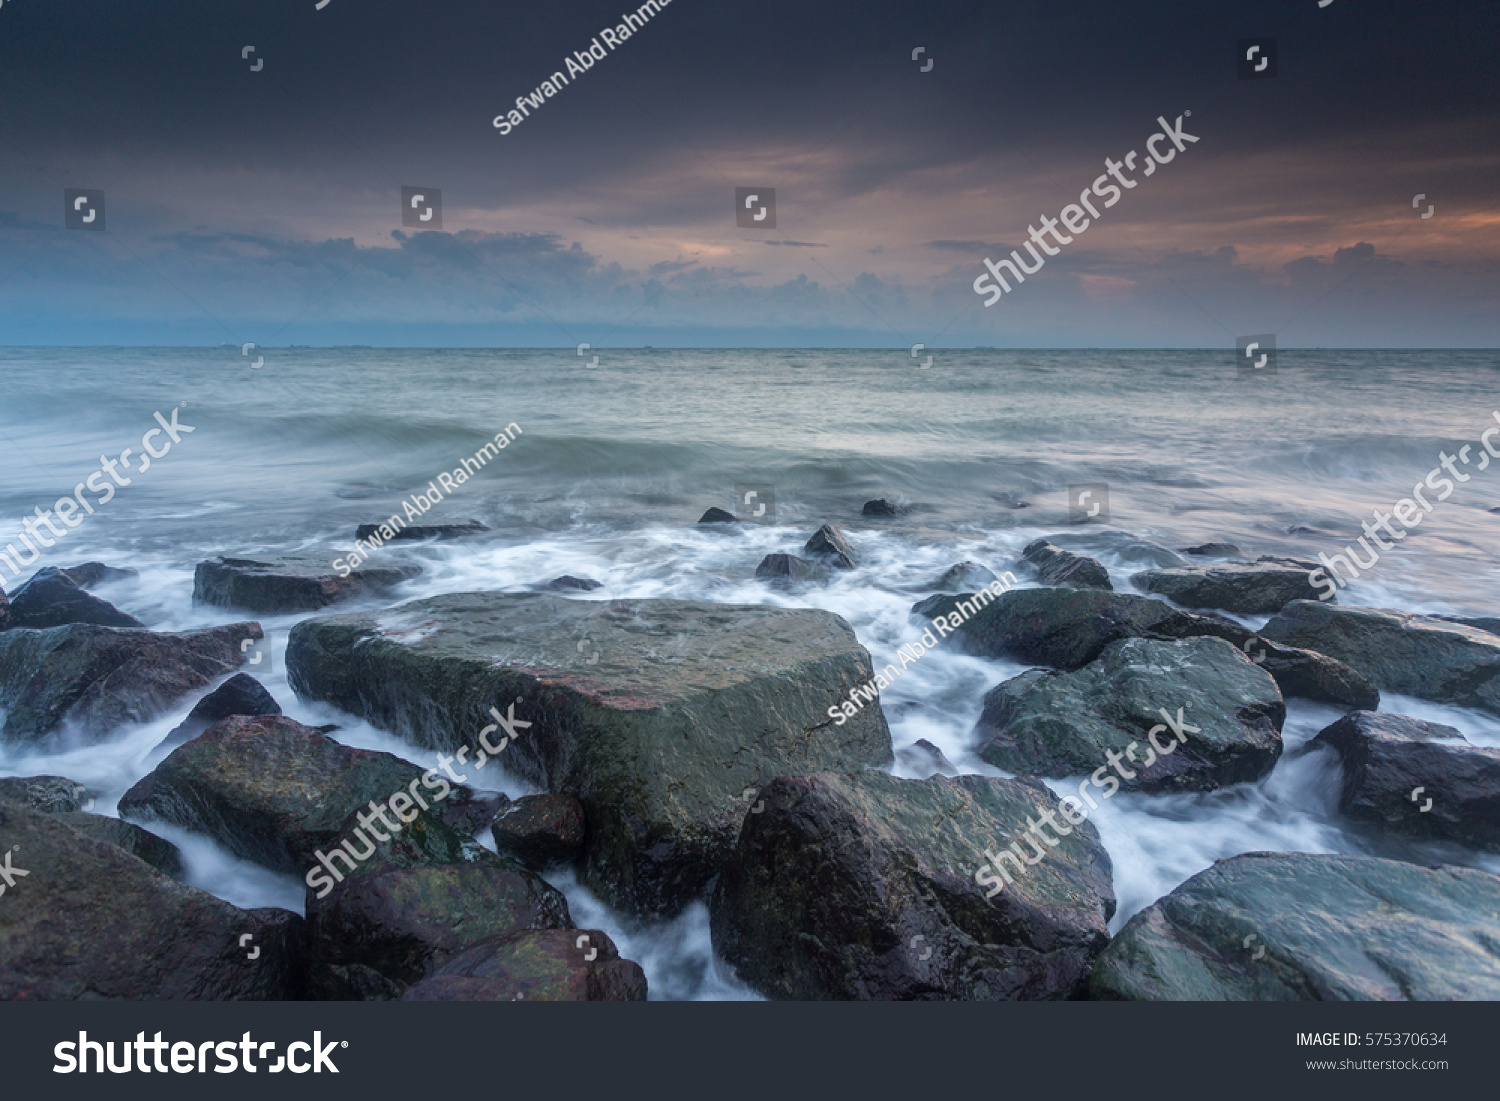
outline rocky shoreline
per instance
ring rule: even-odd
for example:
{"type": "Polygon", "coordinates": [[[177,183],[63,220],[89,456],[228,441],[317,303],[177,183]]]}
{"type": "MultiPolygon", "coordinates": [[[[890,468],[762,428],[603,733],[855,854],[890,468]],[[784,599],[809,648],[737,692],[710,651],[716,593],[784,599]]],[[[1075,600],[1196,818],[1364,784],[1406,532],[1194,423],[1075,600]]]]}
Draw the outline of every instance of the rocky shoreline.
{"type": "MultiPolygon", "coordinates": [[[[1338,763],[1338,814],[1370,835],[1500,853],[1500,751],[1469,744],[1458,729],[1378,710],[1382,691],[1500,715],[1500,637],[1478,624],[1308,600],[1305,563],[1211,543],[1179,553],[1120,531],[1111,550],[1144,568],[1116,578],[1071,532],[1032,541],[1014,563],[958,562],[919,592],[911,622],[941,625],[944,644],[975,658],[1033,666],[985,692],[972,736],[979,758],[1011,778],[958,774],[933,746],[928,779],[895,778],[892,736],[880,705],[829,718],[852,691],[874,683],[876,663],[841,616],[814,608],[612,597],[592,578],[539,579],[526,591],[466,592],[400,602],[392,590],[421,571],[399,555],[342,575],[314,553],[216,557],[197,566],[193,597],[232,616],[313,613],[290,630],[287,677],[299,700],[330,705],[404,741],[422,760],[350,747],[283,714],[281,704],[243,668],[264,630],[252,620],[188,632],[158,632],[88,591],[119,576],[101,563],[41,572],[0,602],[0,743],[40,753],[110,741],[129,725],[184,713],[111,818],[95,814],[85,787],[59,775],[0,779],[0,841],[17,846],[0,915],[0,998],[645,1000],[647,976],[602,929],[576,929],[567,899],[547,878],[563,869],[630,921],[659,922],[706,904],[716,956],[768,999],[1500,999],[1500,961],[1475,945],[1500,940],[1500,878],[1474,869],[1351,855],[1246,852],[1201,871],[1109,933],[1117,902],[1111,860],[1088,813],[1119,789],[1147,798],[1260,783],[1282,759],[1287,698],[1310,699],[1343,713],[1304,748],[1338,763]],[[193,831],[251,864],[306,879],[305,912],[240,908],[184,883],[183,856],[152,823],[193,831]],[[535,793],[514,800],[484,787],[493,761],[535,793]],[[1037,587],[986,590],[1009,567],[1037,587]],[[1257,631],[1233,617],[1270,616],[1257,631]]],[[[861,575],[858,541],[824,523],[798,549],[764,556],[754,578],[793,595],[861,575]]],[[[405,540],[483,539],[483,526],[405,530],[405,540]]],[[[913,510],[879,500],[864,516],[899,525],[913,510]]],[[[740,522],[712,508],[699,523],[734,539],[740,522]]]]}

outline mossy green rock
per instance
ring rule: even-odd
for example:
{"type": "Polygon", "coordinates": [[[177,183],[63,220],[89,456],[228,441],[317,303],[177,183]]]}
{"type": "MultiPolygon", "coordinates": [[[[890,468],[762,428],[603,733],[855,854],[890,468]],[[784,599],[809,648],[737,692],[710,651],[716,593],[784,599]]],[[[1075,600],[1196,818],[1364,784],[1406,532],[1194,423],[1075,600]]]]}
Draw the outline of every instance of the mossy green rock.
{"type": "Polygon", "coordinates": [[[1090,996],[1099,999],[1198,1001],[1397,1001],[1500,1000],[1500,878],[1477,870],[1449,866],[1435,869],[1364,856],[1253,853],[1219,861],[1131,919],[1098,959],[1090,983],[1090,996]]]}
{"type": "Polygon", "coordinates": [[[1006,887],[997,875],[981,884],[975,877],[990,861],[987,850],[1007,848],[1045,811],[1057,812],[1057,797],[1038,782],[974,776],[905,781],[874,770],[857,773],[782,777],[762,789],[714,895],[710,919],[715,949],[754,989],[780,999],[983,1000],[1066,998],[1077,993],[1108,936],[1106,923],[1114,910],[1111,864],[1091,823],[1083,822],[1006,887]]]}
{"type": "Polygon", "coordinates": [[[1175,641],[1128,639],[1110,645],[1099,659],[1073,674],[1032,670],[997,686],[986,695],[976,734],[986,739],[979,752],[984,761],[1018,775],[1052,777],[1091,775],[1104,766],[1124,788],[1149,792],[1203,790],[1259,779],[1273,768],[1282,750],[1280,731],[1287,710],[1274,680],[1233,645],[1218,638],[1201,637],[1175,641]],[[1174,737],[1173,721],[1183,733],[1174,737]]]}
{"type": "Polygon", "coordinates": [[[583,879],[614,906],[647,916],[673,914],[704,893],[734,844],[745,807],[743,792],[782,774],[885,763],[892,758],[889,729],[876,707],[837,727],[826,714],[852,687],[873,677],[869,655],[843,620],[827,612],[669,600],[576,601],[548,594],[467,593],[422,600],[376,615],[331,616],[303,621],[291,633],[287,658],[292,685],[304,697],[326,700],[416,744],[451,751],[503,738],[503,767],[545,791],[577,796],[588,820],[583,879]],[[513,739],[495,725],[490,709],[519,721],[513,739]]]}

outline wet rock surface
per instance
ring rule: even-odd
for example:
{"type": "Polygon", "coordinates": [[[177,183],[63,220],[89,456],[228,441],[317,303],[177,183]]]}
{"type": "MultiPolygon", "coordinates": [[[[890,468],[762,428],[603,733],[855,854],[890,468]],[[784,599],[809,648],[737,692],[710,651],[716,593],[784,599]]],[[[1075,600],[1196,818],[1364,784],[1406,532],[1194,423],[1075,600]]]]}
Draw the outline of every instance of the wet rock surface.
{"type": "Polygon", "coordinates": [[[194,600],[216,606],[246,610],[259,614],[284,614],[315,610],[362,595],[383,595],[395,586],[420,574],[421,567],[411,563],[388,563],[358,566],[346,575],[331,564],[332,559],[304,555],[269,555],[257,557],[222,557],[199,563],[195,571],[194,600]]]}
{"type": "Polygon", "coordinates": [[[582,856],[586,829],[584,808],[573,796],[544,794],[523,797],[510,803],[490,827],[498,852],[537,872],[561,865],[576,863],[582,856]]]}
{"type": "Polygon", "coordinates": [[[419,541],[431,539],[446,540],[488,533],[491,529],[477,520],[471,519],[460,523],[439,525],[407,526],[399,529],[385,528],[392,534],[386,535],[382,530],[383,524],[368,524],[357,526],[355,539],[364,540],[379,537],[387,541],[419,541]]]}
{"type": "Polygon", "coordinates": [[[826,580],[828,576],[827,569],[822,565],[794,555],[777,553],[765,556],[758,565],[754,575],[757,579],[775,581],[811,581],[826,580]]]}
{"type": "Polygon", "coordinates": [[[617,946],[600,930],[538,930],[488,939],[457,955],[427,979],[411,987],[402,996],[403,1001],[646,1001],[647,979],[639,965],[619,957],[617,946]]]}
{"type": "Polygon", "coordinates": [[[859,561],[859,555],[847,538],[832,525],[825,524],[819,528],[804,546],[803,552],[808,558],[823,562],[837,569],[854,569],[859,561]]]}
{"type": "Polygon", "coordinates": [[[145,626],[141,621],[119,610],[109,603],[83,590],[61,570],[49,567],[40,570],[10,596],[10,626],[15,627],[43,629],[77,623],[122,628],[141,628],[145,626]]]}
{"type": "Polygon", "coordinates": [[[1226,563],[1218,565],[1144,571],[1133,575],[1131,581],[1137,588],[1162,595],[1188,608],[1211,608],[1244,615],[1272,615],[1293,600],[1317,599],[1320,590],[1308,581],[1308,570],[1262,561],[1258,563],[1226,563]]]}
{"type": "Polygon", "coordinates": [[[1058,547],[1043,538],[1030,544],[1023,551],[1023,559],[1035,569],[1038,579],[1044,585],[1113,590],[1107,569],[1095,559],[1058,547]]]}
{"type": "Polygon", "coordinates": [[[222,719],[237,715],[249,717],[276,715],[283,714],[280,706],[265,688],[249,674],[237,673],[198,702],[183,722],[173,729],[158,747],[174,747],[194,738],[222,719]]]}

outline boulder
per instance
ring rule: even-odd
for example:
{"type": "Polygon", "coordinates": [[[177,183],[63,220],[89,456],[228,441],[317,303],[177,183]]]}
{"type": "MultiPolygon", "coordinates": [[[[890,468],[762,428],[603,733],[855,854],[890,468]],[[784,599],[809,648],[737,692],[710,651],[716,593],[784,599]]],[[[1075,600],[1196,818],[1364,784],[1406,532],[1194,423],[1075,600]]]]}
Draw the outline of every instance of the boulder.
{"type": "Polygon", "coordinates": [[[358,566],[344,576],[327,559],[310,556],[281,555],[252,558],[218,558],[196,565],[193,600],[221,607],[245,609],[260,614],[286,614],[320,609],[336,602],[368,594],[382,595],[389,589],[422,573],[420,566],[410,563],[358,566]]]}
{"type": "Polygon", "coordinates": [[[813,559],[824,561],[838,569],[853,569],[858,563],[858,554],[848,540],[832,525],[825,524],[819,528],[804,546],[803,553],[813,559]]]}
{"type": "Polygon", "coordinates": [[[12,594],[10,605],[12,627],[44,629],[78,623],[121,628],[141,628],[145,625],[134,617],[120,611],[107,602],[84,591],[60,570],[49,567],[40,570],[12,594]]]}
{"type": "Polygon", "coordinates": [[[184,721],[171,731],[157,748],[174,747],[195,738],[219,720],[236,715],[250,717],[282,715],[281,708],[267,690],[249,674],[237,673],[197,703],[184,721]]]}
{"type": "Polygon", "coordinates": [[[1067,998],[1077,993],[1108,936],[1106,924],[1114,909],[1110,862],[1091,823],[1081,822],[1051,848],[1007,885],[989,871],[987,851],[1024,834],[1035,818],[1056,813],[1057,798],[1038,782],[976,776],[905,781],[877,771],[780,777],[761,789],[762,813],[749,815],[713,897],[711,927],[715,950],[750,985],[772,999],[995,1000],[1067,998]]]}
{"type": "Polygon", "coordinates": [[[428,978],[405,990],[402,1001],[646,1001],[647,979],[639,964],[619,958],[617,946],[600,930],[536,930],[490,938],[458,954],[428,978]]]}
{"type": "Polygon", "coordinates": [[[481,794],[448,782],[436,768],[428,770],[388,753],[351,748],[282,716],[231,716],[178,748],[120,799],[120,814],[143,821],[161,820],[205,833],[239,857],[301,877],[319,864],[317,852],[335,847],[346,836],[345,819],[374,803],[381,811],[365,811],[388,829],[420,808],[434,807],[433,816],[470,836],[494,818],[506,797],[481,794]]]}
{"type": "Polygon", "coordinates": [[[1264,638],[1329,655],[1355,668],[1383,691],[1400,693],[1438,702],[1473,707],[1500,714],[1500,637],[1473,627],[1388,609],[1331,606],[1319,601],[1295,601],[1284,608],[1259,631],[1264,638]]]}
{"type": "Polygon", "coordinates": [[[259,624],[252,622],[181,633],[165,633],[76,624],[44,630],[15,629],[0,634],[0,707],[8,708],[0,734],[0,742],[23,743],[39,748],[53,748],[73,736],[88,743],[101,740],[122,724],[151,721],[172,709],[182,697],[234,671],[245,660],[241,642],[264,637],[259,624]]]}
{"type": "Polygon", "coordinates": [[[186,878],[186,865],[181,852],[176,845],[136,825],[117,818],[77,811],[57,813],[58,819],[85,836],[115,845],[176,881],[186,878]]]}
{"type": "Polygon", "coordinates": [[[1263,563],[1226,563],[1218,565],[1144,571],[1133,575],[1131,581],[1138,589],[1162,595],[1185,607],[1219,609],[1241,615],[1272,615],[1293,600],[1317,599],[1320,590],[1309,582],[1306,569],[1263,563]]]}
{"type": "Polygon", "coordinates": [[[890,518],[904,516],[910,513],[911,509],[909,505],[891,502],[882,498],[865,502],[862,509],[862,515],[867,517],[890,518]]]}
{"type": "Polygon", "coordinates": [[[582,857],[585,834],[585,818],[582,804],[574,796],[543,794],[518,798],[503,810],[491,827],[497,852],[513,858],[526,867],[541,873],[554,866],[576,863],[582,857]]]}
{"type": "Polygon", "coordinates": [[[843,619],[824,611],[667,600],[575,601],[543,593],[468,593],[439,596],[375,614],[320,617],[299,623],[291,633],[286,660],[294,689],[304,697],[328,701],[416,744],[445,749],[467,744],[502,706],[508,730],[500,737],[506,770],[543,791],[576,796],[583,804],[588,824],[583,881],[612,905],[639,914],[673,914],[704,892],[732,846],[744,811],[742,791],[788,772],[885,764],[892,759],[891,737],[878,707],[836,727],[826,714],[855,686],[873,678],[870,657],[843,619]]]}
{"type": "Polygon", "coordinates": [[[20,778],[0,778],[0,801],[18,804],[42,813],[55,814],[81,811],[86,805],[92,805],[92,797],[84,785],[59,776],[37,776],[20,778]]]}
{"type": "Polygon", "coordinates": [[[1071,674],[1032,670],[1001,684],[987,693],[976,733],[985,740],[978,753],[984,761],[1018,775],[1050,777],[1117,775],[1124,789],[1148,792],[1211,790],[1234,783],[1255,781],[1271,771],[1282,750],[1281,728],[1287,710],[1273,679],[1230,643],[1210,636],[1172,641],[1126,639],[1109,645],[1098,660],[1071,674]]]}
{"type": "Polygon", "coordinates": [[[1244,557],[1242,550],[1235,544],[1224,542],[1210,542],[1181,549],[1181,554],[1199,557],[1224,558],[1240,558],[1244,557]]]}
{"type": "Polygon", "coordinates": [[[1188,562],[1169,548],[1150,540],[1125,532],[1089,526],[1085,530],[1061,532],[1048,537],[1048,541],[1061,548],[1097,556],[1109,554],[1131,565],[1161,568],[1187,566],[1188,562]]]}
{"type": "Polygon", "coordinates": [[[992,571],[980,564],[970,561],[964,561],[951,567],[927,587],[932,590],[951,593],[975,591],[984,588],[998,580],[992,571]]]}
{"type": "Polygon", "coordinates": [[[1474,848],[1500,851],[1500,749],[1472,746],[1456,728],[1397,715],[1355,710],[1321,731],[1311,744],[1331,746],[1341,758],[1343,784],[1339,804],[1341,814],[1378,825],[1394,833],[1419,839],[1454,841],[1474,848]]]}
{"type": "Polygon", "coordinates": [[[1106,568],[1095,559],[1060,548],[1041,538],[1023,549],[1023,558],[1035,568],[1039,580],[1045,585],[1109,590],[1113,588],[1106,568]]]}
{"type": "Polygon", "coordinates": [[[1369,679],[1341,661],[1316,652],[1267,641],[1258,637],[1241,644],[1242,651],[1274,678],[1284,698],[1304,698],[1346,707],[1371,710],[1379,707],[1380,693],[1369,679]]]}
{"type": "Polygon", "coordinates": [[[1500,634],[1500,618],[1486,617],[1462,617],[1438,616],[1434,618],[1475,628],[1494,634],[1500,634]]]}
{"type": "Polygon", "coordinates": [[[898,751],[898,758],[907,768],[925,773],[929,777],[935,774],[951,777],[958,775],[958,771],[946,757],[941,749],[927,739],[918,739],[913,745],[898,751]]]}
{"type": "Polygon", "coordinates": [[[382,524],[368,524],[357,526],[356,540],[369,540],[373,538],[382,538],[386,541],[417,541],[431,539],[446,540],[490,532],[490,528],[476,520],[471,519],[460,523],[422,526],[408,526],[397,529],[387,528],[393,533],[387,537],[382,534],[382,524]]]}
{"type": "Polygon", "coordinates": [[[1100,956],[1090,981],[1091,998],[1162,1001],[1500,1001],[1500,964],[1493,947],[1500,902],[1500,878],[1481,871],[1450,866],[1431,869],[1408,863],[1360,856],[1254,852],[1218,862],[1131,919],[1100,956]]]}
{"type": "Polygon", "coordinates": [[[1218,636],[1238,645],[1255,636],[1248,628],[1221,617],[1196,615],[1143,596],[1088,589],[1056,588],[1015,589],[991,598],[988,593],[931,596],[913,606],[912,613],[931,619],[955,614],[960,600],[971,606],[983,600],[983,606],[954,631],[955,642],[964,652],[988,658],[1006,658],[1068,670],[1078,669],[1099,657],[1107,645],[1124,638],[1176,639],[1202,635],[1218,636]]]}
{"type": "Polygon", "coordinates": [[[102,584],[139,578],[139,572],[132,568],[119,568],[111,567],[99,562],[91,562],[59,571],[81,589],[89,589],[102,584]]]}
{"type": "Polygon", "coordinates": [[[701,524],[731,524],[738,523],[738,518],[731,513],[718,507],[709,507],[696,523],[701,524]]]}
{"type": "Polygon", "coordinates": [[[564,575],[538,586],[539,589],[551,591],[591,591],[602,588],[602,583],[590,578],[581,578],[568,575],[564,575]]]}
{"type": "Polygon", "coordinates": [[[9,605],[9,599],[3,587],[4,586],[0,586],[0,632],[8,630],[11,625],[11,613],[9,605]]]}
{"type": "Polygon", "coordinates": [[[0,902],[0,1000],[289,1000],[302,996],[305,955],[302,917],[285,910],[242,910],[200,890],[178,883],[122,849],[74,829],[64,819],[0,801],[0,838],[17,849],[10,855],[15,883],[0,902]],[[252,961],[245,942],[260,950],[252,961]]]}
{"type": "Polygon", "coordinates": [[[827,570],[821,565],[794,555],[777,553],[766,555],[758,565],[755,574],[756,578],[762,580],[822,580],[827,578],[827,570]]]}

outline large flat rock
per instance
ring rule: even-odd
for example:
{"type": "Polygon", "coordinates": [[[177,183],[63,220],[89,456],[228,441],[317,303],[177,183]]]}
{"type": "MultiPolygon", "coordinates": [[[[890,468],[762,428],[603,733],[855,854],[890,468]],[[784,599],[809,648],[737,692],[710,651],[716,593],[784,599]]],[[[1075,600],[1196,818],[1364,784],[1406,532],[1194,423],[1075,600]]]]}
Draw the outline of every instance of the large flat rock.
{"type": "Polygon", "coordinates": [[[1185,607],[1216,609],[1243,615],[1272,615],[1292,601],[1318,599],[1319,589],[1308,581],[1308,570],[1263,560],[1257,563],[1234,563],[1143,571],[1132,576],[1131,582],[1144,591],[1160,594],[1185,607]]]}
{"type": "Polygon", "coordinates": [[[904,780],[869,769],[861,773],[781,777],[762,790],[714,894],[711,916],[714,947],[745,981],[769,997],[784,999],[935,1000],[1005,1000],[1069,998],[1085,983],[1092,960],[1108,940],[1106,923],[1115,910],[1110,861],[1088,821],[1034,843],[1047,857],[1031,860],[1023,834],[1047,813],[1058,822],[1058,798],[1038,782],[974,776],[904,780]],[[1010,885],[992,872],[990,849],[1007,850],[1014,841],[1028,862],[1015,859],[1010,885]]]}
{"type": "Polygon", "coordinates": [[[21,743],[47,749],[71,738],[84,742],[100,741],[124,723],[149,721],[165,713],[182,697],[237,669],[243,662],[242,640],[264,637],[258,623],[241,623],[192,632],[164,633],[78,624],[41,630],[19,628],[0,633],[0,707],[8,708],[0,734],[0,742],[21,743]]]}
{"type": "Polygon", "coordinates": [[[305,959],[303,921],[298,915],[278,909],[241,910],[202,891],[180,884],[121,848],[70,827],[66,820],[0,801],[0,832],[14,870],[25,869],[0,902],[0,1000],[283,1000],[301,997],[305,959]],[[260,949],[253,961],[247,944],[260,949]]]}
{"type": "Polygon", "coordinates": [[[1353,667],[1381,689],[1439,702],[1473,707],[1500,714],[1500,637],[1480,629],[1431,617],[1413,615],[1396,610],[1328,605],[1317,601],[1296,601],[1286,606],[1260,630],[1264,638],[1325,653],[1353,667]]]}
{"type": "Polygon", "coordinates": [[[744,791],[787,773],[883,764],[892,758],[889,730],[875,707],[836,727],[826,713],[854,687],[874,677],[869,656],[844,621],[828,612],[667,600],[575,601],[547,594],[468,593],[436,597],[377,614],[318,617],[294,627],[286,656],[293,687],[302,696],[328,701],[421,745],[449,751],[480,748],[481,734],[503,749],[505,768],[546,791],[577,796],[587,816],[584,880],[612,904],[641,915],[671,914],[704,893],[733,846],[745,808],[744,791]],[[515,737],[495,728],[491,708],[511,722],[515,737]]]}
{"type": "Polygon", "coordinates": [[[334,558],[305,555],[268,555],[253,557],[222,557],[199,563],[195,569],[194,599],[208,604],[266,615],[312,611],[359,596],[384,593],[394,586],[421,574],[421,567],[413,563],[390,561],[341,570],[332,565],[334,558]]]}
{"type": "Polygon", "coordinates": [[[1123,788],[1148,792],[1211,790],[1234,783],[1255,781],[1270,772],[1282,751],[1281,727],[1287,710],[1273,678],[1222,638],[1198,637],[1175,641],[1128,639],[1110,645],[1098,660],[1072,674],[1032,670],[997,686],[986,695],[976,733],[985,740],[978,753],[989,763],[1018,775],[1047,777],[1094,776],[1101,770],[1123,788]]]}
{"type": "Polygon", "coordinates": [[[1195,1001],[1396,1001],[1500,1000],[1500,876],[1453,866],[1430,869],[1402,862],[1360,856],[1253,853],[1219,861],[1131,919],[1097,960],[1089,993],[1096,999],[1195,1001]]]}

